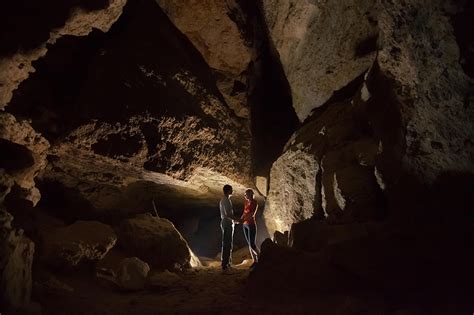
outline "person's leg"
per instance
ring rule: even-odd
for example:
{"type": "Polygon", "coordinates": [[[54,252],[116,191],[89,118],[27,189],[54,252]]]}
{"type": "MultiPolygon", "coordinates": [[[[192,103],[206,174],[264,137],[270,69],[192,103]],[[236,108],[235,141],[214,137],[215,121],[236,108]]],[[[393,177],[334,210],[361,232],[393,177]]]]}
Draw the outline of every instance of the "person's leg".
{"type": "Polygon", "coordinates": [[[231,235],[228,222],[222,221],[221,220],[222,240],[221,263],[222,267],[223,268],[227,268],[229,262],[231,247],[231,235]]]}
{"type": "Polygon", "coordinates": [[[258,249],[256,245],[256,237],[257,233],[256,226],[255,224],[251,224],[250,226],[249,224],[249,240],[250,240],[249,244],[251,251],[252,255],[252,259],[256,262],[258,261],[258,253],[259,255],[258,249]]]}
{"type": "Polygon", "coordinates": [[[228,265],[232,264],[232,260],[233,242],[234,228],[234,224],[231,222],[229,225],[229,256],[228,265]]]}

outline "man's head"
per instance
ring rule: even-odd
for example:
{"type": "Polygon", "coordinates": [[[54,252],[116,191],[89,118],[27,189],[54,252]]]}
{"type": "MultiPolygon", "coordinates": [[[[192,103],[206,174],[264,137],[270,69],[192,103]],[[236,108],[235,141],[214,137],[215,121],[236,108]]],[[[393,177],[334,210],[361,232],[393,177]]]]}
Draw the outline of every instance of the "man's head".
{"type": "Polygon", "coordinates": [[[252,189],[247,189],[245,192],[245,198],[248,200],[252,200],[254,196],[254,193],[252,189]]]}
{"type": "Polygon", "coordinates": [[[226,184],[226,185],[223,186],[223,189],[224,195],[228,196],[232,195],[233,191],[233,189],[231,185],[226,184]]]}

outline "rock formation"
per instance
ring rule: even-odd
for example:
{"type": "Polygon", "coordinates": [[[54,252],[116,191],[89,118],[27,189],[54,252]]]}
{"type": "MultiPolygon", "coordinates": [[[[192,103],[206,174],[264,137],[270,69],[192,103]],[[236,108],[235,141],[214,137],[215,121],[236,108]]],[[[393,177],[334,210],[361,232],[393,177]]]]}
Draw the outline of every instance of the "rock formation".
{"type": "Polygon", "coordinates": [[[73,224],[68,226],[54,229],[43,236],[42,257],[43,262],[58,268],[68,268],[77,266],[80,262],[95,261],[102,259],[115,244],[118,239],[111,227],[99,222],[89,221],[78,221],[73,224]]]}
{"type": "Polygon", "coordinates": [[[473,224],[472,217],[474,170],[472,1],[336,0],[201,1],[155,0],[68,0],[47,4],[28,0],[1,5],[0,14],[0,313],[52,313],[89,313],[216,312],[239,310],[244,303],[248,312],[375,314],[434,313],[460,314],[472,307],[473,224]],[[250,273],[247,248],[238,225],[234,236],[236,272],[227,278],[218,273],[220,240],[218,201],[224,184],[232,184],[235,215],[241,214],[244,189],[259,191],[258,244],[270,233],[274,239],[264,241],[258,266],[250,273]],[[141,289],[156,290],[142,295],[141,289]]]}
{"type": "MultiPolygon", "coordinates": [[[[93,28],[102,30],[104,32],[108,31],[113,23],[118,19],[127,0],[111,0],[105,8],[93,8],[73,7],[69,16],[61,26],[49,31],[49,36],[47,40],[36,47],[32,47],[24,51],[15,51],[14,54],[0,60],[0,109],[4,108],[12,98],[13,92],[21,82],[28,78],[29,74],[35,71],[32,62],[44,56],[48,50],[47,45],[53,44],[62,36],[68,35],[77,36],[85,36],[89,34],[93,28]]],[[[60,19],[65,17],[60,17],[54,16],[53,19],[60,19]]],[[[18,22],[13,22],[13,26],[18,22]]],[[[51,22],[47,21],[45,24],[51,22]]]]}
{"type": "Polygon", "coordinates": [[[170,221],[162,218],[154,217],[148,214],[143,214],[126,220],[119,225],[117,232],[120,245],[129,253],[138,257],[156,268],[163,269],[189,267],[194,256],[188,246],[185,240],[170,221]]]}
{"type": "Polygon", "coordinates": [[[342,3],[338,1],[289,1],[273,0],[262,2],[265,19],[271,39],[278,53],[292,91],[293,105],[298,116],[302,122],[310,114],[312,109],[322,106],[329,99],[333,93],[346,85],[369,68],[374,61],[378,31],[376,25],[376,1],[346,1],[342,3]]]}
{"type": "MultiPolygon", "coordinates": [[[[379,219],[386,215],[385,209],[395,202],[393,192],[401,193],[395,198],[410,199],[403,196],[409,181],[429,186],[441,173],[452,171],[461,172],[472,171],[472,146],[469,139],[473,137],[472,112],[469,106],[470,82],[459,63],[459,53],[452,29],[440,5],[433,3],[428,13],[415,3],[407,4],[392,2],[373,8],[363,21],[373,26],[366,29],[364,37],[373,39],[377,54],[370,53],[371,61],[359,71],[344,77],[352,79],[332,88],[319,109],[315,110],[290,140],[281,156],[272,166],[266,216],[272,230],[287,231],[293,223],[314,216],[341,223],[379,219]],[[295,185],[301,188],[293,190],[295,185]]],[[[321,33],[308,31],[315,24],[296,23],[302,33],[312,37],[312,51],[319,52],[327,48],[327,40],[317,38],[321,33]]],[[[292,81],[292,77],[305,78],[309,67],[302,67],[287,73],[297,107],[299,84],[292,81]]],[[[270,31],[278,26],[284,16],[297,16],[298,6],[290,6],[282,13],[268,20],[270,31]]],[[[278,47],[278,42],[291,45],[282,32],[272,37],[278,47]]],[[[307,3],[315,12],[332,14],[336,12],[307,3]]],[[[288,59],[294,54],[279,53],[285,68],[288,72],[288,59]]],[[[360,33],[358,27],[342,33],[356,39],[360,33]]],[[[356,54],[341,59],[349,63],[359,62],[356,54]]],[[[316,80],[302,80],[315,89],[320,88],[316,80]]],[[[306,10],[307,18],[311,22],[311,10],[306,10]]],[[[352,21],[352,11],[346,21],[352,21]]]]}
{"type": "Polygon", "coordinates": [[[13,217],[3,209],[0,209],[0,251],[1,255],[0,262],[0,310],[5,312],[20,308],[27,305],[30,301],[32,282],[32,271],[31,271],[35,246],[31,240],[25,236],[23,230],[19,230],[12,227],[13,217]]]}
{"type": "Polygon", "coordinates": [[[217,86],[228,104],[234,111],[237,116],[248,118],[250,111],[247,102],[248,81],[247,72],[253,57],[251,38],[245,38],[244,29],[239,28],[238,21],[246,20],[237,0],[227,1],[210,0],[202,1],[192,1],[184,2],[172,0],[157,0],[160,6],[179,30],[185,34],[199,51],[210,67],[216,72],[218,77],[217,86]]]}

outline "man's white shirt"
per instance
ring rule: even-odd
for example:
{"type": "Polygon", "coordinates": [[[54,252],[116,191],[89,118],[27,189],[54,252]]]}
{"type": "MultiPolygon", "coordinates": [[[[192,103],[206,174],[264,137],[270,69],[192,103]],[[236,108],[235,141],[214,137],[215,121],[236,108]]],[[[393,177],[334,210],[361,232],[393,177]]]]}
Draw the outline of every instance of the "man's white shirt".
{"type": "Polygon", "coordinates": [[[221,198],[219,205],[220,209],[221,219],[225,219],[232,220],[234,215],[232,203],[229,197],[225,196],[221,198]]]}

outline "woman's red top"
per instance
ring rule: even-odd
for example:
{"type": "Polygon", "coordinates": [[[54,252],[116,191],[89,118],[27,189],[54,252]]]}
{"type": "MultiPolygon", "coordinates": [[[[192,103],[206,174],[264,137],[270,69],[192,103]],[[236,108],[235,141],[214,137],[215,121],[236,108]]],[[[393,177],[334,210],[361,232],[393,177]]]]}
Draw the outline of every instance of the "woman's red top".
{"type": "Polygon", "coordinates": [[[257,211],[258,205],[256,200],[252,199],[251,201],[245,200],[244,206],[244,210],[241,219],[243,220],[242,224],[255,224],[255,216],[257,211]]]}

